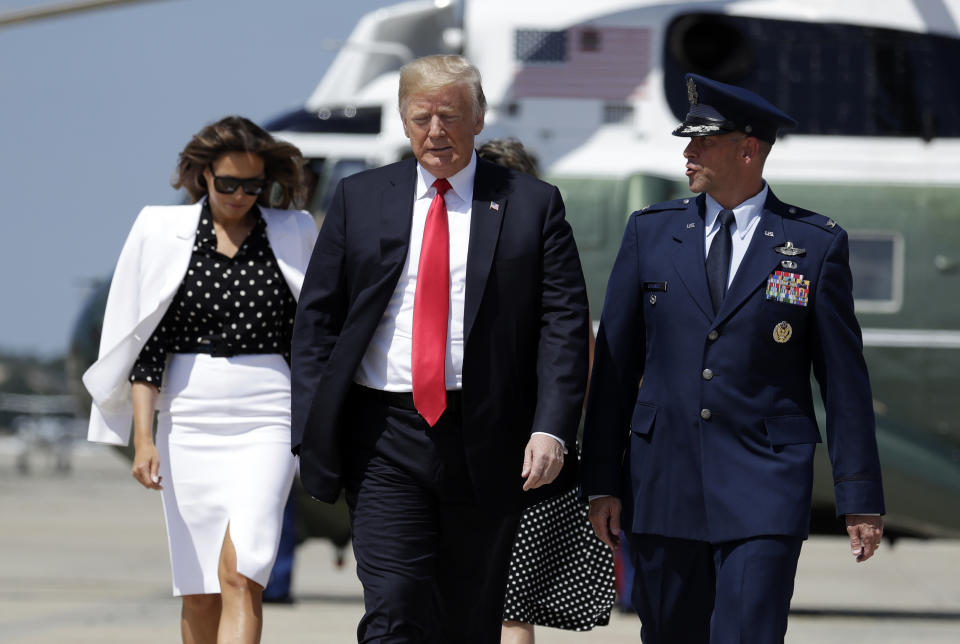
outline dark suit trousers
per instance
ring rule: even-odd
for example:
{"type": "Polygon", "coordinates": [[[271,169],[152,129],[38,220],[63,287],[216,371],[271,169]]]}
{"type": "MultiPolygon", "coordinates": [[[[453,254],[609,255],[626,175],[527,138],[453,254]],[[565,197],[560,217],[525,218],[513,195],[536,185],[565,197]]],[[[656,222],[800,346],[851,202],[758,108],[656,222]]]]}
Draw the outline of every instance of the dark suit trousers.
{"type": "Polygon", "coordinates": [[[801,538],[780,536],[760,537],[718,544],[650,535],[632,534],[630,538],[631,558],[635,567],[632,602],[640,617],[642,641],[647,644],[775,644],[784,641],[797,564],[802,542],[801,538]]]}
{"type": "Polygon", "coordinates": [[[520,514],[479,505],[470,483],[457,408],[449,408],[434,427],[430,429],[416,411],[355,385],[348,401],[344,458],[346,495],[351,515],[353,544],[358,575],[364,587],[365,613],[358,628],[358,643],[499,643],[505,587],[510,553],[520,514]]]}

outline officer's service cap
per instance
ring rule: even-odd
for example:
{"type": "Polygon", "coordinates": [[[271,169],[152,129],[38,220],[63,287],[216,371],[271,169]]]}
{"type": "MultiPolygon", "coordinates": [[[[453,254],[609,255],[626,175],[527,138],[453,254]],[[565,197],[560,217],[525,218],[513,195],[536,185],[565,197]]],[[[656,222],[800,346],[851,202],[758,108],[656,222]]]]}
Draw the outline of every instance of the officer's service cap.
{"type": "Polygon", "coordinates": [[[758,94],[743,88],[719,82],[696,74],[688,73],[686,79],[690,107],[685,120],[673,131],[673,135],[688,137],[715,135],[736,131],[740,131],[772,144],[775,140],[779,129],[797,127],[797,122],[758,94]]]}

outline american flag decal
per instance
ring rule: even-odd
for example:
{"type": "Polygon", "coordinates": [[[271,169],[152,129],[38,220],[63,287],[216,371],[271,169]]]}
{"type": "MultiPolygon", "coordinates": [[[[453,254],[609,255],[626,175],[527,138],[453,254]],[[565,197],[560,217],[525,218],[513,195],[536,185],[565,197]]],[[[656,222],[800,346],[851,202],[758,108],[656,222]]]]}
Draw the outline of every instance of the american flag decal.
{"type": "Polygon", "coordinates": [[[500,205],[496,202],[491,201],[489,206],[491,210],[495,211],[499,211],[500,205]]]}
{"type": "Polygon", "coordinates": [[[625,101],[636,97],[642,89],[650,70],[650,53],[651,37],[649,29],[629,27],[596,27],[581,25],[562,31],[519,29],[515,32],[515,58],[519,65],[514,80],[513,94],[518,97],[590,98],[612,101],[625,101]]]}

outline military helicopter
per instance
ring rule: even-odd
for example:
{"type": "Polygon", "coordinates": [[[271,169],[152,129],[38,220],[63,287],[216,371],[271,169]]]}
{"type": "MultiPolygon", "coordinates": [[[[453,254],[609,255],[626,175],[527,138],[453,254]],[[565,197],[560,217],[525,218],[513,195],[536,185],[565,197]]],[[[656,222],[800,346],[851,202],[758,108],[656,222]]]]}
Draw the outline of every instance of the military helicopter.
{"type": "MultiPolygon", "coordinates": [[[[886,490],[888,535],[960,537],[960,516],[949,510],[960,502],[960,425],[950,397],[960,386],[960,219],[951,210],[960,197],[960,92],[950,80],[960,63],[960,0],[885,0],[882,5],[866,0],[832,3],[815,0],[720,0],[696,2],[653,0],[551,0],[460,2],[453,0],[413,0],[363,16],[303,108],[279,115],[264,125],[276,134],[300,147],[316,179],[310,208],[321,223],[337,180],[351,173],[398,160],[410,152],[396,110],[398,69],[411,58],[432,53],[462,53],[482,70],[489,109],[481,139],[513,135],[538,155],[546,179],[560,186],[579,248],[595,317],[601,309],[608,277],[628,214],[654,202],[688,195],[681,142],[669,134],[688,108],[682,75],[691,71],[758,91],[801,122],[777,143],[765,173],[780,198],[829,215],[848,231],[856,308],[871,376],[886,490]]],[[[91,298],[76,328],[71,358],[80,370],[93,360],[106,291],[102,286],[91,298]]],[[[832,479],[824,448],[819,450],[811,518],[813,531],[835,533],[832,479]]],[[[327,506],[306,500],[300,505],[306,518],[327,512],[327,525],[346,526],[343,510],[331,523],[327,506]]]]}

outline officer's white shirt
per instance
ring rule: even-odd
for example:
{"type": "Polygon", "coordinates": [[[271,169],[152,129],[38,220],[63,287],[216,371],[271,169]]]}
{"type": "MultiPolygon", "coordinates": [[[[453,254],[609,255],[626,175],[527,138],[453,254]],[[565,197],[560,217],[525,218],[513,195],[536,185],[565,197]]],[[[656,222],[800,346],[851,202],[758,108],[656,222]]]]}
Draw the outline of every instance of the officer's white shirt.
{"type": "MultiPolygon", "coordinates": [[[[764,182],[761,191],[733,208],[736,223],[731,232],[732,243],[731,254],[731,261],[727,285],[729,289],[737,270],[745,255],[760,220],[769,190],[768,185],[764,182]]],[[[718,218],[720,212],[723,208],[713,197],[707,194],[706,199],[704,228],[705,232],[705,257],[715,236],[720,229],[718,218]]]]}

